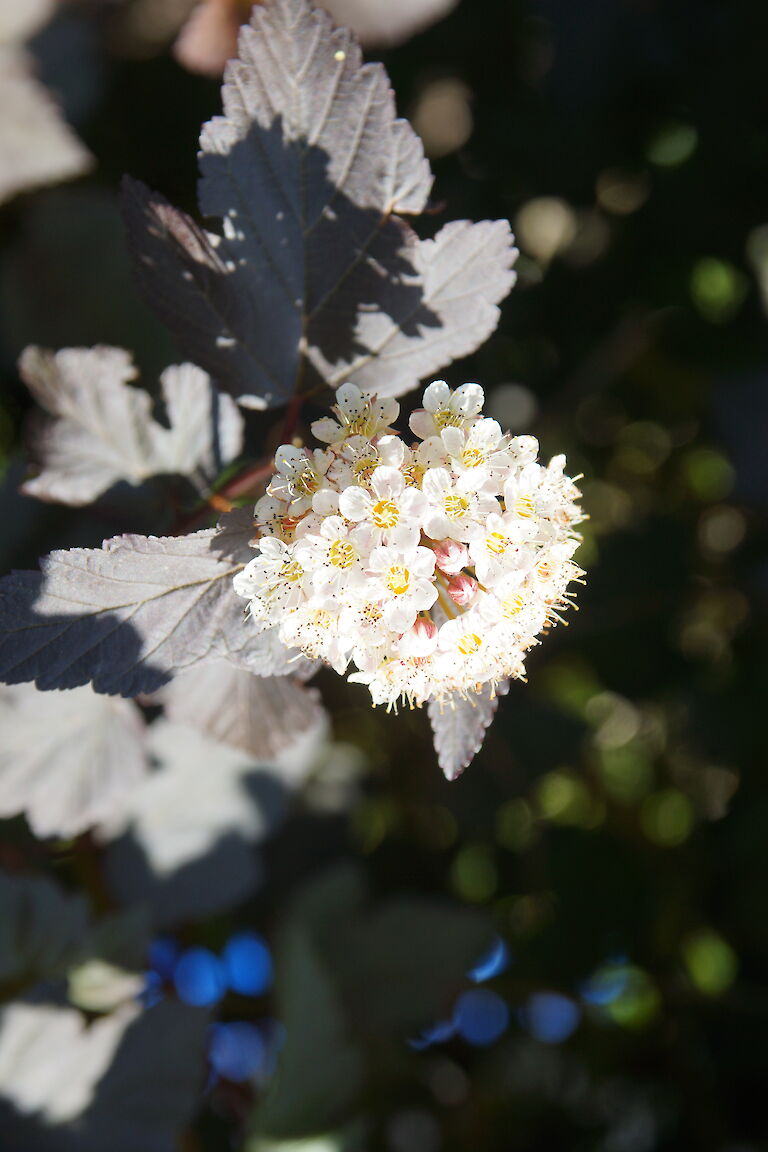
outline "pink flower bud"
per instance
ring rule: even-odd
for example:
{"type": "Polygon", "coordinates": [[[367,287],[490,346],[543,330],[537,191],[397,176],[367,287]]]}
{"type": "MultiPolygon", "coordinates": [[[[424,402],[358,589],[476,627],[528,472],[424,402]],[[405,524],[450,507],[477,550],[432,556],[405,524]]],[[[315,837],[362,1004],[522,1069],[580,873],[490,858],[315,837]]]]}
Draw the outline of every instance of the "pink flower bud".
{"type": "Polygon", "coordinates": [[[478,582],[472,577],[465,575],[460,575],[452,579],[448,587],[448,592],[452,600],[460,607],[465,607],[469,605],[473,599],[478,588],[478,582]]]}
{"type": "Polygon", "coordinates": [[[458,575],[469,562],[469,555],[467,547],[462,543],[449,539],[436,542],[432,545],[436,558],[436,566],[447,575],[458,575]]]}
{"type": "Polygon", "coordinates": [[[398,646],[400,654],[405,658],[423,658],[429,655],[436,649],[438,628],[431,619],[418,618],[411,629],[402,636],[398,646]]]}

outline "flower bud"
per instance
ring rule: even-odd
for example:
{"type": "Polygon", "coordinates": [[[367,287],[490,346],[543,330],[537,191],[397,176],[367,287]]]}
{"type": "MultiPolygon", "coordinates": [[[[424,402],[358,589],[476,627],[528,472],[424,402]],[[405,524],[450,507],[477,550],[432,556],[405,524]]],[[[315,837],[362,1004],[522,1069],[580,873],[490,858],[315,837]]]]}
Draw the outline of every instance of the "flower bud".
{"type": "Polygon", "coordinates": [[[451,580],[448,586],[448,592],[452,600],[460,607],[465,607],[469,605],[473,599],[478,588],[478,581],[467,575],[460,575],[451,580]]]}
{"type": "Polygon", "coordinates": [[[447,575],[458,575],[466,565],[470,562],[468,549],[464,544],[450,539],[435,542],[432,546],[436,557],[436,566],[447,575]]]}
{"type": "Polygon", "coordinates": [[[422,658],[430,655],[436,649],[438,629],[432,619],[418,618],[411,629],[401,637],[398,647],[400,654],[405,658],[422,658]]]}

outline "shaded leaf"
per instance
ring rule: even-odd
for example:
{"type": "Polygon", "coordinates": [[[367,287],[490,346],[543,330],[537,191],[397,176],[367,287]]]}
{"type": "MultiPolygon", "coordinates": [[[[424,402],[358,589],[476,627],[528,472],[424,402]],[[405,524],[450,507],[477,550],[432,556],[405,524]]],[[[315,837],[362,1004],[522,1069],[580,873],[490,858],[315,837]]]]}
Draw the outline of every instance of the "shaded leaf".
{"type": "Polygon", "coordinates": [[[281,760],[271,764],[209,740],[195,730],[161,721],[150,729],[150,747],[160,767],[130,799],[123,814],[100,832],[103,839],[115,839],[107,857],[107,872],[112,888],[123,903],[142,901],[150,907],[155,923],[166,924],[206,916],[242,901],[261,881],[262,867],[255,849],[275,831],[285,817],[290,791],[311,768],[319,739],[300,753],[289,752],[284,776],[281,760]]]}
{"type": "Polygon", "coordinates": [[[317,742],[317,733],[327,731],[327,718],[317,690],[306,688],[292,677],[258,677],[225,661],[211,661],[199,665],[175,677],[161,694],[168,720],[195,728],[206,733],[215,740],[249,753],[261,760],[267,760],[306,740],[317,742]]]}
{"type": "Polygon", "coordinates": [[[370,901],[359,869],[342,865],[325,874],[300,893],[280,940],[277,959],[279,1012],[288,1029],[277,1078],[268,1096],[252,1115],[252,1130],[280,1137],[297,1137],[322,1130],[343,1118],[365,1078],[367,1057],[388,1041],[401,1048],[409,1034],[449,1012],[456,995],[467,982],[467,972],[492,943],[493,927],[483,915],[442,899],[412,897],[376,904],[370,901]]]}
{"type": "Polygon", "coordinates": [[[344,1116],[359,1092],[364,1074],[364,1053],[350,1033],[340,999],[332,978],[310,935],[300,923],[292,923],[282,937],[278,975],[278,996],[282,1022],[286,1029],[287,1041],[281,1053],[278,1076],[252,1118],[252,1129],[275,1136],[300,1136],[327,1129],[344,1116]]]}
{"type": "Polygon", "coordinates": [[[149,476],[160,473],[178,473],[193,478],[202,489],[241,451],[243,430],[242,418],[231,398],[218,392],[205,372],[189,364],[169,368],[161,377],[161,387],[170,425],[167,429],[152,418],[152,400],[146,392],[128,384],[137,374],[129,353],[117,348],[67,349],[54,353],[33,347],[26,349],[20,361],[20,373],[36,400],[54,419],[39,419],[30,447],[42,472],[22,486],[26,495],[73,505],[88,504],[121,479],[137,485],[149,476]]]}
{"type": "Polygon", "coordinates": [[[85,897],[67,893],[45,877],[0,873],[0,982],[25,976],[31,979],[62,974],[78,953],[89,926],[89,914],[85,897]]]}
{"type": "Polygon", "coordinates": [[[401,394],[454,357],[471,351],[490,333],[498,319],[497,303],[512,287],[515,254],[507,222],[450,225],[433,241],[422,242],[396,213],[419,214],[425,205],[432,181],[420,142],[408,124],[397,119],[387,76],[380,64],[362,64],[360,51],[347,30],[335,29],[329,17],[303,0],[270,0],[254,9],[250,25],[240,32],[240,58],[228,65],[223,91],[225,114],[204,126],[201,141],[199,204],[204,215],[223,220],[222,236],[209,234],[157,195],[132,181],[126,186],[125,215],[140,286],[190,354],[245,405],[260,407],[283,403],[297,390],[349,380],[381,394],[401,394]]]}
{"type": "Polygon", "coordinates": [[[175,1152],[179,1128],[191,1117],[201,1090],[209,1020],[206,1012],[168,1000],[146,1011],[132,1004],[86,1027],[82,1015],[73,1009],[13,1002],[0,1011],[0,1114],[4,1142],[16,1152],[132,1152],[175,1152]]]}
{"type": "Polygon", "coordinates": [[[143,743],[144,726],[140,710],[130,701],[98,695],[85,687],[66,692],[42,693],[30,685],[0,686],[0,728],[3,734],[0,746],[0,817],[24,812],[35,835],[69,838],[108,818],[143,777],[148,766],[143,743]]]}
{"type": "MultiPolygon", "coordinates": [[[[50,93],[35,77],[31,60],[23,51],[12,45],[0,43],[0,106],[4,110],[0,120],[0,203],[24,191],[81,175],[91,167],[92,158],[62,117],[50,93]]],[[[21,10],[25,5],[16,3],[15,7],[21,10]]]]}
{"type": "Polygon", "coordinates": [[[179,537],[162,538],[127,535],[106,541],[101,549],[77,549],[53,552],[41,562],[41,573],[18,572],[0,579],[0,679],[10,684],[34,680],[41,689],[74,687],[90,681],[98,692],[134,696],[159,689],[178,670],[220,655],[263,676],[300,671],[301,663],[277,638],[274,629],[256,636],[244,617],[242,601],[233,591],[232,578],[253,555],[248,544],[252,531],[248,518],[234,513],[221,527],[179,537]]]}
{"type": "Polygon", "coordinates": [[[443,702],[430,701],[427,709],[433,731],[434,745],[440,767],[448,780],[455,780],[471,762],[481,747],[487,730],[495,715],[498,704],[498,697],[507,693],[509,684],[505,681],[497,685],[495,696],[480,694],[472,698],[465,698],[455,694],[443,702]]]}

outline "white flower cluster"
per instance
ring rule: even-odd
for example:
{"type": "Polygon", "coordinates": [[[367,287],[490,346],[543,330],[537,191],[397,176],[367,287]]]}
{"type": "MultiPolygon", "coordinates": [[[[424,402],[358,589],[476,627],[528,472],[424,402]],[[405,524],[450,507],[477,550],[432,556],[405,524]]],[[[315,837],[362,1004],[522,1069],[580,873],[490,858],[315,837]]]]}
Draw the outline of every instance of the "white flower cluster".
{"type": "Polygon", "coordinates": [[[255,510],[258,554],[235,579],[236,592],[249,600],[250,615],[258,630],[276,629],[282,643],[326,662],[342,675],[354,663],[350,680],[368,685],[374,704],[406,701],[412,706],[455,693],[467,695],[524,673],[524,655],[569,603],[568,585],[583,574],[571,559],[580,539],[573,529],[582,518],[575,483],[564,474],[565,457],[557,456],[545,468],[536,462],[538,444],[534,437],[505,434],[495,420],[482,417],[483,390],[474,383],[453,390],[439,380],[425,390],[422,408],[412,415],[409,426],[420,442],[409,446],[391,429],[400,409],[396,401],[367,397],[349,383],[338,390],[335,417],[314,422],[312,432],[327,448],[310,450],[285,444],[276,453],[276,474],[255,510]]]}

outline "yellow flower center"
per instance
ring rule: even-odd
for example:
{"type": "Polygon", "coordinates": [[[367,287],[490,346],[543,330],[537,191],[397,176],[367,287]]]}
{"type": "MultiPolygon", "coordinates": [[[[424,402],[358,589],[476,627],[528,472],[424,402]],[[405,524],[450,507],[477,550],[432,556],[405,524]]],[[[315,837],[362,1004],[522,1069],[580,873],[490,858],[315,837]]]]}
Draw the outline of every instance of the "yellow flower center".
{"type": "Polygon", "coordinates": [[[533,517],[535,513],[535,509],[533,501],[530,496],[525,495],[518,498],[515,502],[513,508],[514,512],[521,517],[525,518],[529,518],[533,517]]]}
{"type": "Polygon", "coordinates": [[[537,567],[537,572],[540,577],[545,580],[549,579],[553,575],[553,570],[551,564],[543,560],[537,567]]]}
{"type": "Polygon", "coordinates": [[[279,573],[280,578],[289,582],[297,582],[303,575],[303,570],[301,566],[296,560],[291,561],[285,561],[282,566],[279,573]]]}
{"type": "Polygon", "coordinates": [[[444,500],[444,505],[446,516],[450,519],[457,519],[466,513],[469,508],[469,501],[457,494],[452,493],[446,496],[444,500]]]}
{"type": "Polygon", "coordinates": [[[347,417],[343,417],[347,430],[347,436],[363,436],[367,438],[375,431],[375,421],[370,412],[367,410],[351,420],[347,417]]]}
{"type": "Polygon", "coordinates": [[[461,427],[464,418],[459,414],[455,414],[448,408],[442,408],[432,415],[437,427],[441,429],[448,427],[461,427]]]}
{"type": "Polygon", "coordinates": [[[482,647],[482,640],[476,633],[465,633],[462,637],[458,644],[458,649],[461,654],[465,656],[469,656],[477,652],[482,647]]]}
{"type": "Polygon", "coordinates": [[[493,532],[487,536],[485,541],[487,550],[492,554],[497,556],[501,555],[505,552],[509,542],[505,536],[498,532],[493,532]]]}
{"type": "Polygon", "coordinates": [[[413,462],[402,469],[402,473],[405,479],[407,485],[419,487],[425,473],[425,468],[416,462],[413,462]]]}
{"type": "Polygon", "coordinates": [[[294,496],[308,495],[312,495],[319,489],[319,481],[317,476],[311,468],[307,467],[300,472],[294,475],[290,484],[290,488],[294,496]]]}
{"type": "Polygon", "coordinates": [[[467,468],[473,468],[478,466],[484,462],[484,455],[478,448],[468,448],[463,451],[461,458],[462,464],[467,468]]]}
{"type": "Polygon", "coordinates": [[[393,565],[388,570],[386,582],[388,589],[396,595],[402,595],[406,593],[410,585],[410,573],[408,569],[402,565],[393,565]]]}
{"type": "Polygon", "coordinates": [[[353,545],[345,540],[337,539],[331,546],[328,553],[328,558],[331,565],[339,569],[348,569],[353,565],[356,559],[356,554],[353,545]]]}
{"type": "Polygon", "coordinates": [[[332,620],[331,614],[326,609],[316,609],[313,614],[311,619],[311,623],[314,627],[325,630],[330,627],[332,620]]]}
{"type": "Polygon", "coordinates": [[[399,520],[399,510],[394,502],[390,500],[384,499],[375,504],[373,508],[372,515],[374,523],[379,529],[389,529],[395,526],[399,520]]]}
{"type": "Polygon", "coordinates": [[[522,609],[524,605],[524,599],[522,595],[517,594],[513,596],[505,599],[501,603],[503,613],[506,617],[511,618],[517,615],[522,609]]]}
{"type": "Polygon", "coordinates": [[[375,624],[381,620],[383,614],[380,608],[375,604],[368,602],[361,611],[361,616],[366,623],[375,624]]]}
{"type": "Polygon", "coordinates": [[[371,457],[357,460],[353,465],[353,473],[364,482],[368,482],[373,472],[378,465],[378,461],[371,457]]]}

